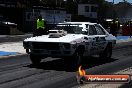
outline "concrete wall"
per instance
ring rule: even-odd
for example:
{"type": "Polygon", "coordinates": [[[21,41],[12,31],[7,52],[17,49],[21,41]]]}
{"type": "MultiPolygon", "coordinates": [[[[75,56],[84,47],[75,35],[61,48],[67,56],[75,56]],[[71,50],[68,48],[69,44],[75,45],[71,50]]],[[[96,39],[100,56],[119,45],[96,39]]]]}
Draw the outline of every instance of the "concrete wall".
{"type": "Polygon", "coordinates": [[[66,11],[60,10],[41,10],[41,14],[48,23],[55,23],[64,22],[66,18],[66,11]]]}
{"type": "Polygon", "coordinates": [[[47,23],[55,23],[64,22],[66,18],[67,19],[70,21],[71,19],[71,17],[69,13],[67,17],[66,11],[62,10],[55,10],[51,9],[53,10],[49,9],[50,10],[46,9],[35,9],[33,10],[28,10],[25,12],[24,19],[25,19],[24,26],[24,31],[29,32],[33,32],[31,31],[35,30],[36,26],[36,21],[38,16],[41,14],[43,18],[44,18],[47,23]]]}

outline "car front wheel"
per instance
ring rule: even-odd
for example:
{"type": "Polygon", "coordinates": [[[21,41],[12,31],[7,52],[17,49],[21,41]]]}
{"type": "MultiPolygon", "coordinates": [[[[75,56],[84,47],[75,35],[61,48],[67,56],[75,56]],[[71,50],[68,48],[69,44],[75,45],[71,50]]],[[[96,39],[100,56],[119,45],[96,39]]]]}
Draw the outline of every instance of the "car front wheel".
{"type": "Polygon", "coordinates": [[[41,56],[32,54],[30,54],[30,58],[33,65],[39,65],[41,61],[41,56]]]}
{"type": "Polygon", "coordinates": [[[72,57],[72,65],[73,67],[77,67],[78,68],[81,64],[82,66],[83,57],[84,51],[84,47],[82,46],[80,46],[75,52],[72,57]]]}
{"type": "Polygon", "coordinates": [[[72,61],[73,59],[73,66],[78,67],[80,64],[81,66],[82,58],[83,56],[78,52],[76,52],[73,56],[72,61]]]}

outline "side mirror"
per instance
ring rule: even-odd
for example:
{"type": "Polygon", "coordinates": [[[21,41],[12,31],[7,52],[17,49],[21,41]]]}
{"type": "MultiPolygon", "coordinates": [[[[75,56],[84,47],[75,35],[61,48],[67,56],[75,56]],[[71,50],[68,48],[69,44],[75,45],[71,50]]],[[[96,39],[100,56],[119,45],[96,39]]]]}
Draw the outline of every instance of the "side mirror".
{"type": "Polygon", "coordinates": [[[86,35],[88,34],[88,33],[87,29],[82,29],[82,33],[86,35]]]}
{"type": "Polygon", "coordinates": [[[110,34],[106,34],[106,37],[110,36],[108,35],[110,34]]]}

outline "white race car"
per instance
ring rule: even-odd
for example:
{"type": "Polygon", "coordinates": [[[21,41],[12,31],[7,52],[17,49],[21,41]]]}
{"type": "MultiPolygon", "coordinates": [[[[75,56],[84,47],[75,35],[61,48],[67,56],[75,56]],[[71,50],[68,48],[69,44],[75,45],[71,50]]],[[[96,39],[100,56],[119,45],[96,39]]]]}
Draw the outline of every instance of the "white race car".
{"type": "Polygon", "coordinates": [[[35,37],[28,38],[23,41],[23,45],[26,50],[27,53],[30,54],[30,58],[33,64],[39,64],[41,60],[47,57],[59,57],[67,59],[67,60],[72,62],[77,65],[80,64],[83,56],[99,55],[102,58],[107,58],[107,59],[111,58],[112,52],[112,48],[116,43],[116,37],[111,34],[108,33],[100,24],[87,22],[68,22],[64,23],[60,23],[56,25],[54,29],[49,30],[49,34],[35,37]],[[71,57],[73,58],[68,58],[71,57]]]}

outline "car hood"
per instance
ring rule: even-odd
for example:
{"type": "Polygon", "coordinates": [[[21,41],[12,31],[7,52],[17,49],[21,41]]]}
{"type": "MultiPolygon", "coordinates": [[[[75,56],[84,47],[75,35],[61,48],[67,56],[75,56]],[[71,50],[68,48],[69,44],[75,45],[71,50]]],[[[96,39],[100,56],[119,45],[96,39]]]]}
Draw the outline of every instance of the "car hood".
{"type": "Polygon", "coordinates": [[[49,38],[49,35],[45,35],[34,37],[28,38],[23,41],[36,42],[60,42],[69,43],[75,40],[77,40],[85,36],[86,35],[78,34],[67,34],[67,35],[57,38],[49,38]]]}

